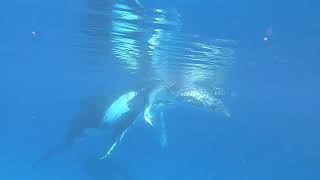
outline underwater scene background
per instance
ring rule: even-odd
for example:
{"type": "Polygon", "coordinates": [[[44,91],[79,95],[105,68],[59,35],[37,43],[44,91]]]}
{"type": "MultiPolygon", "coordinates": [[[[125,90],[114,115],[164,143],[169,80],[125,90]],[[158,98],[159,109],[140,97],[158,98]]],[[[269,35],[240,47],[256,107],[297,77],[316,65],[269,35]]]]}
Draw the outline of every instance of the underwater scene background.
{"type": "Polygon", "coordinates": [[[319,70],[320,24],[320,1],[268,1],[246,0],[239,1],[205,0],[165,0],[159,1],[137,0],[81,0],[31,1],[13,0],[0,2],[0,113],[0,179],[20,180],[31,179],[126,180],[150,180],[197,179],[206,180],[263,179],[319,180],[320,176],[319,110],[320,74],[319,70]],[[170,96],[161,94],[158,102],[153,97],[154,93],[142,93],[144,101],[125,106],[116,100],[124,94],[153,86],[169,89],[170,96]],[[112,103],[117,107],[115,113],[126,111],[140,113],[138,117],[120,114],[120,126],[104,128],[97,132],[91,124],[104,118],[103,113],[108,113],[112,103]],[[124,130],[119,142],[107,159],[100,158],[113,141],[113,131],[123,130],[121,126],[131,127],[124,130]],[[151,113],[157,113],[160,126],[148,124],[148,107],[151,113]],[[160,108],[156,110],[149,107],[150,103],[160,108]]]}

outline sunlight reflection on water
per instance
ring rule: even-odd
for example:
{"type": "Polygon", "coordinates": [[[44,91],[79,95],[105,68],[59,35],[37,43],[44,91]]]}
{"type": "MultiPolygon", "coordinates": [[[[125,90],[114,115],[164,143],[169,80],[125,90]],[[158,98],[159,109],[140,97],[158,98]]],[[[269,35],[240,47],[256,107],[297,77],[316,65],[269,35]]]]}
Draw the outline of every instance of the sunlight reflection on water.
{"type": "Polygon", "coordinates": [[[82,34],[86,36],[83,48],[88,52],[94,52],[95,56],[99,54],[110,57],[114,60],[131,75],[136,75],[140,78],[149,78],[160,79],[170,83],[196,83],[209,84],[214,87],[222,84],[226,73],[232,65],[236,45],[236,41],[225,39],[206,39],[199,36],[182,32],[182,25],[181,16],[176,9],[151,9],[145,8],[133,1],[120,1],[113,3],[103,3],[106,8],[101,8],[101,2],[96,4],[99,8],[94,5],[95,0],[90,6],[83,19],[82,34]]]}

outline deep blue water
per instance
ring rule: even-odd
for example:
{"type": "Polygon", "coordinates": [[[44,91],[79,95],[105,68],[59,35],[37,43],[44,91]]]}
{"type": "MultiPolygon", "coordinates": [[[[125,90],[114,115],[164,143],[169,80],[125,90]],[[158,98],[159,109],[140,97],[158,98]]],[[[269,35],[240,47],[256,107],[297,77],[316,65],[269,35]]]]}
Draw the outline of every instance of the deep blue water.
{"type": "Polygon", "coordinates": [[[91,180],[110,179],[145,180],[202,179],[206,180],[263,179],[320,180],[319,106],[320,79],[318,55],[320,44],[319,1],[234,1],[210,0],[140,1],[141,7],[133,2],[104,0],[56,1],[16,1],[0,2],[0,107],[1,111],[0,130],[0,179],[68,179],[91,180]],[[123,92],[143,82],[150,82],[150,79],[161,79],[168,83],[190,84],[197,83],[208,89],[218,88],[223,92],[220,98],[231,117],[225,117],[223,113],[192,106],[180,106],[164,111],[168,140],[167,147],[161,148],[158,137],[153,128],[142,122],[135,124],[108,160],[98,160],[109,140],[107,136],[96,136],[75,145],[65,151],[54,156],[36,167],[32,167],[33,162],[49,150],[62,144],[70,124],[80,111],[89,114],[94,107],[82,108],[92,96],[103,94],[113,99],[123,92]],[[117,9],[116,3],[127,5],[131,9],[117,9]],[[128,13],[140,18],[133,19],[128,13]],[[164,20],[156,23],[157,18],[164,20]]]}

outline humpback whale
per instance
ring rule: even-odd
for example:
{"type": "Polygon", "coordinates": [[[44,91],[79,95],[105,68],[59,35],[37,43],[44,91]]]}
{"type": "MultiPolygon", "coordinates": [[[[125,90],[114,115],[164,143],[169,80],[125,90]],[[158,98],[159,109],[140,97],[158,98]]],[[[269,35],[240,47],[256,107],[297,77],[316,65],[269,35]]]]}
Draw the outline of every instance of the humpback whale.
{"type": "Polygon", "coordinates": [[[218,112],[220,112],[226,116],[226,117],[230,118],[230,113],[224,105],[222,101],[217,94],[213,91],[207,90],[209,89],[202,86],[191,84],[193,85],[180,85],[177,84],[173,85],[161,85],[156,88],[150,93],[149,98],[149,104],[145,110],[144,114],[144,118],[149,122],[153,121],[154,114],[160,111],[162,112],[171,107],[176,107],[180,105],[191,105],[193,106],[211,110],[218,112]]]}
{"type": "Polygon", "coordinates": [[[152,84],[141,88],[136,88],[128,91],[110,101],[110,97],[97,96],[85,104],[76,117],[76,121],[72,123],[67,134],[65,142],[62,146],[51,150],[34,163],[38,164],[43,161],[54,155],[62,152],[75,143],[93,134],[98,134],[95,132],[110,132],[112,129],[111,140],[100,157],[101,160],[109,157],[116,147],[122,140],[128,131],[135,123],[139,119],[143,120],[158,131],[160,135],[161,145],[163,147],[167,146],[166,125],[163,117],[165,111],[172,107],[176,107],[182,104],[190,104],[198,107],[211,109],[217,111],[222,112],[228,117],[230,117],[230,113],[224,106],[222,102],[219,98],[215,97],[213,93],[202,87],[198,86],[178,86],[180,85],[171,86],[164,83],[152,84]]]}
{"type": "Polygon", "coordinates": [[[193,84],[185,85],[175,84],[171,84],[162,83],[153,89],[149,94],[148,103],[144,111],[144,117],[145,121],[151,125],[155,126],[158,131],[160,135],[161,145],[163,147],[167,146],[167,139],[166,124],[163,117],[164,116],[164,112],[170,108],[176,108],[182,105],[190,105],[204,109],[207,109],[222,113],[227,117],[230,118],[230,113],[224,105],[222,101],[219,97],[220,92],[211,91],[206,87],[193,84]]]}
{"type": "Polygon", "coordinates": [[[178,102],[188,104],[195,106],[212,110],[223,114],[227,117],[230,118],[230,114],[229,110],[225,107],[223,102],[222,101],[216,94],[218,94],[213,91],[209,91],[208,88],[204,88],[203,86],[193,85],[187,85],[189,86],[173,87],[169,88],[169,91],[171,95],[175,97],[178,102]]]}
{"type": "Polygon", "coordinates": [[[33,163],[33,167],[47,160],[51,157],[63,152],[78,142],[84,141],[87,137],[108,132],[109,134],[111,131],[111,145],[108,146],[105,152],[100,158],[103,159],[110,155],[118,143],[122,140],[126,133],[144,111],[149,103],[149,94],[153,89],[153,84],[151,83],[148,85],[143,87],[135,88],[128,92],[127,90],[125,93],[114,99],[110,99],[110,95],[106,96],[106,95],[91,97],[82,106],[69,127],[63,144],[50,150],[33,163]]]}

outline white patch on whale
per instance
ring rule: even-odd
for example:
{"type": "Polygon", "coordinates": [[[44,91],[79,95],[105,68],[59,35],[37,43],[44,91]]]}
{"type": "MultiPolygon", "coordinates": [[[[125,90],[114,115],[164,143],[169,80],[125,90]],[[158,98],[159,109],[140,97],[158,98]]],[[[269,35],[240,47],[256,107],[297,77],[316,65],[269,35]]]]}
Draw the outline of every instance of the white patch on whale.
{"type": "Polygon", "coordinates": [[[189,104],[214,110],[217,112],[219,112],[223,113],[226,117],[230,118],[230,113],[228,109],[224,106],[224,104],[221,99],[220,99],[212,92],[206,89],[199,86],[191,85],[188,87],[183,87],[172,93],[178,97],[179,101],[189,104]]]}
{"type": "Polygon", "coordinates": [[[148,100],[148,104],[144,111],[144,120],[153,127],[154,123],[155,113],[163,108],[168,106],[170,103],[169,102],[166,88],[162,86],[160,86],[156,88],[149,94],[148,100]]]}
{"type": "Polygon", "coordinates": [[[144,118],[146,122],[152,126],[153,126],[152,120],[153,122],[152,118],[153,118],[151,114],[150,110],[152,106],[153,105],[149,105],[145,108],[144,113],[144,118]]]}
{"type": "Polygon", "coordinates": [[[116,123],[122,115],[130,111],[129,104],[132,99],[137,95],[137,92],[133,91],[130,92],[121,96],[114,102],[111,105],[107,110],[103,118],[105,123],[112,124],[116,123]]]}

